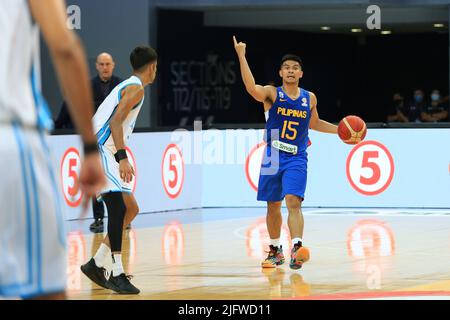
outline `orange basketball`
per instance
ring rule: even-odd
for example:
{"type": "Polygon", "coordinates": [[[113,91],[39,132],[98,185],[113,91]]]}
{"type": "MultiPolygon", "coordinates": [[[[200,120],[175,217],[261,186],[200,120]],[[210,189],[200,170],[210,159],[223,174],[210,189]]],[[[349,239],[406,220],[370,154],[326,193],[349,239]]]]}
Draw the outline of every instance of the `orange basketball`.
{"type": "Polygon", "coordinates": [[[367,128],[365,122],[360,118],[356,116],[350,115],[352,116],[347,116],[340,121],[338,127],[338,135],[345,143],[350,144],[357,144],[365,138],[367,132],[367,128]]]}

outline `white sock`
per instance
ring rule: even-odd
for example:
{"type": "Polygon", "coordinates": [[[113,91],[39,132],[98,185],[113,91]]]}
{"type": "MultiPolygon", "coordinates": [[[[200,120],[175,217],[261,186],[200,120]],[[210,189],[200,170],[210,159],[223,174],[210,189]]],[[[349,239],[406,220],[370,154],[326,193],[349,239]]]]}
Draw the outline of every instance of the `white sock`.
{"type": "Polygon", "coordinates": [[[122,263],[121,254],[113,254],[112,257],[113,262],[112,267],[112,274],[114,277],[118,276],[123,273],[125,273],[123,267],[122,263]]]}
{"type": "Polygon", "coordinates": [[[111,256],[111,250],[108,246],[103,243],[102,242],[96,253],[94,257],[94,260],[97,267],[104,267],[107,263],[111,256]]]}
{"type": "Polygon", "coordinates": [[[270,239],[270,245],[275,246],[273,247],[278,247],[279,249],[280,245],[280,239],[270,239]]]}
{"type": "Polygon", "coordinates": [[[293,246],[299,242],[303,243],[303,242],[302,238],[301,238],[297,237],[299,238],[293,238],[292,241],[292,246],[293,246]]]}

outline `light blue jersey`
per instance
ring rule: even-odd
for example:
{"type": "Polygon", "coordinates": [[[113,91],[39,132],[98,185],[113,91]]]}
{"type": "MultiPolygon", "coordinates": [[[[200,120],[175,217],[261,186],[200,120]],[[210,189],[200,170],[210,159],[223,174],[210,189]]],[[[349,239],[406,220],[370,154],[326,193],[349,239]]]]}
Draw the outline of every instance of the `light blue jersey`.
{"type": "MultiPolygon", "coordinates": [[[[117,109],[122,98],[122,90],[128,86],[133,85],[143,86],[140,80],[136,75],[131,77],[117,85],[106,98],[99,107],[93,118],[94,128],[98,141],[101,158],[107,182],[106,186],[101,190],[100,194],[112,192],[133,192],[133,182],[125,182],[120,176],[119,165],[114,156],[117,151],[115,146],[110,127],[110,122],[117,109]]],[[[123,123],[123,137],[125,145],[133,131],[139,112],[143,104],[144,97],[138,104],[132,108],[123,123]]]]}
{"type": "MultiPolygon", "coordinates": [[[[111,133],[109,124],[112,117],[115,113],[122,97],[122,90],[128,86],[133,85],[143,86],[140,80],[137,76],[132,76],[115,87],[99,107],[93,118],[94,126],[94,132],[96,133],[99,145],[110,150],[114,154],[117,152],[111,133]]],[[[135,124],[140,110],[144,102],[144,98],[135,106],[134,106],[123,123],[124,142],[126,143],[134,129],[135,124]]]]}
{"type": "Polygon", "coordinates": [[[28,2],[24,0],[0,0],[0,158],[2,162],[0,190],[0,200],[3,207],[0,214],[0,297],[21,297],[25,298],[64,291],[66,284],[66,237],[61,202],[59,178],[45,132],[53,126],[49,111],[40,91],[39,40],[39,28],[33,21],[28,2]]]}

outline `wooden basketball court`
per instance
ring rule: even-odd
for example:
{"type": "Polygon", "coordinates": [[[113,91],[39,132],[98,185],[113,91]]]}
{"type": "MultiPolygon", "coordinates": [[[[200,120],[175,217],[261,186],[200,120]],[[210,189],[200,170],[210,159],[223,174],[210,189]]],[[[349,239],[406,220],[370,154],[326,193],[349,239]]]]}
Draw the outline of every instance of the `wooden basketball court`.
{"type": "MultiPolygon", "coordinates": [[[[120,295],[95,285],[81,273],[79,267],[95,253],[102,238],[101,234],[93,234],[88,231],[89,220],[69,222],[68,286],[70,299],[290,299],[450,299],[450,213],[443,210],[373,209],[304,209],[305,221],[304,245],[311,249],[311,259],[301,270],[295,271],[289,268],[288,262],[276,269],[261,269],[260,263],[266,255],[269,238],[265,227],[265,208],[219,208],[215,209],[198,209],[146,214],[140,214],[133,223],[133,228],[124,234],[123,257],[125,270],[133,276],[132,282],[142,291],[140,295],[120,295]]],[[[281,240],[286,258],[289,257],[290,243],[287,226],[283,225],[281,240]]],[[[286,208],[282,214],[286,222],[286,208]]]]}

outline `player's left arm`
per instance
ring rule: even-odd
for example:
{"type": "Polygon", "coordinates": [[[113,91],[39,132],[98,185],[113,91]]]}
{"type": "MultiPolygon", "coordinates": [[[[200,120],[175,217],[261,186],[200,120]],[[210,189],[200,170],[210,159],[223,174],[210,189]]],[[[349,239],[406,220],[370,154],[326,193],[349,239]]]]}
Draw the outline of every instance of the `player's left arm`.
{"type": "Polygon", "coordinates": [[[337,126],[330,123],[319,118],[319,117],[317,109],[317,99],[314,93],[310,92],[311,117],[310,122],[310,128],[319,132],[337,134],[337,126]]]}

